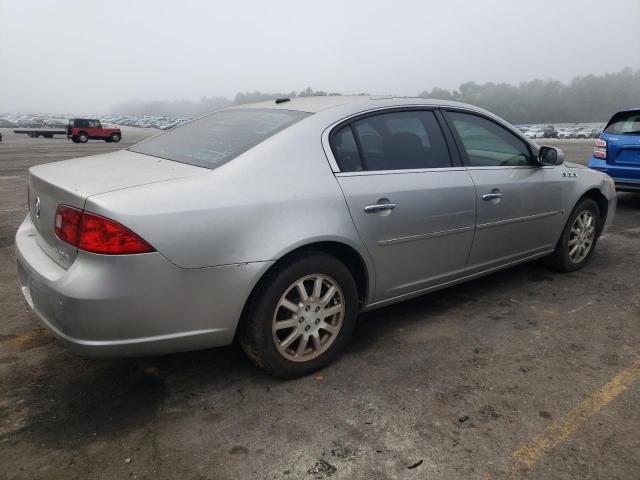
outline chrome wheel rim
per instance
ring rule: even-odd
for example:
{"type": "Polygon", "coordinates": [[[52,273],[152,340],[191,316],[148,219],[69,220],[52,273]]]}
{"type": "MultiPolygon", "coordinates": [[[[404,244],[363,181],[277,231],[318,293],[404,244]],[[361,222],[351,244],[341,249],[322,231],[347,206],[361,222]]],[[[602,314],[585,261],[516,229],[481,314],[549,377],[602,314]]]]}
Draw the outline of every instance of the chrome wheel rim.
{"type": "Polygon", "coordinates": [[[574,263],[579,263],[584,260],[591,250],[595,236],[595,218],[593,214],[590,210],[585,210],[577,216],[571,228],[568,244],[569,250],[569,258],[574,263]]]}
{"type": "Polygon", "coordinates": [[[313,274],[302,277],[290,285],[280,299],[275,309],[272,324],[272,335],[274,344],[281,355],[290,360],[298,362],[303,362],[311,360],[324,353],[335,341],[341,329],[345,313],[344,296],[339,284],[329,276],[321,274],[313,274]]]}

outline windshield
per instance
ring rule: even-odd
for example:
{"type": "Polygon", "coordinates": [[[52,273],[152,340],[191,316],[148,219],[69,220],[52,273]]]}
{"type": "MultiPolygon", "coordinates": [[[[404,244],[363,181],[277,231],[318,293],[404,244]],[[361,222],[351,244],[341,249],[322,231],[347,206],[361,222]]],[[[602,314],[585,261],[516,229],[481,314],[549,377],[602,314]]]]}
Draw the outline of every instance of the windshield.
{"type": "Polygon", "coordinates": [[[603,132],[613,134],[640,134],[640,111],[634,111],[620,112],[614,115],[603,132]]]}
{"type": "Polygon", "coordinates": [[[193,121],[133,146],[129,150],[140,153],[180,162],[208,168],[215,168],[241,154],[275,134],[311,114],[290,110],[244,108],[223,110],[193,121]]]}

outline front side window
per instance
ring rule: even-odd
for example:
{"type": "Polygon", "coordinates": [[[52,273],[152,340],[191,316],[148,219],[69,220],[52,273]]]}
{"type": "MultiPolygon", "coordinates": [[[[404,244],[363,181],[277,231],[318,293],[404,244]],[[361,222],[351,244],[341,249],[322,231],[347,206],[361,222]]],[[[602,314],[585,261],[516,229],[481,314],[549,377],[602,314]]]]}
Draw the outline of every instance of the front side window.
{"type": "Polygon", "coordinates": [[[527,144],[508,130],[485,118],[476,115],[458,112],[447,112],[452,124],[460,139],[465,152],[465,163],[469,166],[522,166],[537,165],[527,144]]]}
{"type": "Polygon", "coordinates": [[[369,116],[355,121],[340,130],[333,138],[332,150],[342,171],[356,171],[360,169],[372,171],[435,168],[444,168],[452,166],[446,142],[434,113],[430,111],[399,111],[369,116]],[[357,137],[357,143],[353,142],[359,147],[357,161],[349,163],[342,161],[344,147],[339,145],[343,134],[350,138],[354,133],[357,137]]]}
{"type": "Polygon", "coordinates": [[[306,112],[288,110],[239,108],[219,111],[158,135],[129,148],[131,151],[207,168],[215,168],[241,154],[284,129],[310,115],[306,112]]]}
{"type": "Polygon", "coordinates": [[[603,133],[616,134],[623,134],[640,135],[640,111],[632,111],[630,112],[620,112],[614,115],[605,129],[603,133]]]}

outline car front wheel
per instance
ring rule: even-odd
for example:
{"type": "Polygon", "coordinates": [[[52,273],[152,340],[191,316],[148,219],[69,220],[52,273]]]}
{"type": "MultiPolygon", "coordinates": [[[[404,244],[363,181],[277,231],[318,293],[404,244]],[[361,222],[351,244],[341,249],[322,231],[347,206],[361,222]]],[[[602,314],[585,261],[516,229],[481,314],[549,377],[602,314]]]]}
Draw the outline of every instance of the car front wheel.
{"type": "Polygon", "coordinates": [[[559,242],[553,255],[548,258],[548,262],[553,268],[565,272],[575,271],[583,267],[593,254],[599,236],[601,219],[599,207],[596,202],[589,198],[583,198],[573,210],[565,227],[559,242]]]}
{"type": "Polygon", "coordinates": [[[255,295],[250,301],[240,328],[240,344],[247,355],[260,367],[272,374],[284,378],[295,378],[311,373],[330,363],[347,343],[355,325],[358,306],[358,298],[356,284],[348,268],[337,259],[322,252],[309,252],[293,256],[274,268],[261,282],[255,295]]]}
{"type": "Polygon", "coordinates": [[[116,133],[112,133],[110,137],[110,141],[115,143],[119,142],[121,138],[120,134],[116,133]]]}
{"type": "Polygon", "coordinates": [[[81,143],[87,143],[89,138],[87,134],[83,132],[82,132],[77,135],[78,142],[81,143]]]}

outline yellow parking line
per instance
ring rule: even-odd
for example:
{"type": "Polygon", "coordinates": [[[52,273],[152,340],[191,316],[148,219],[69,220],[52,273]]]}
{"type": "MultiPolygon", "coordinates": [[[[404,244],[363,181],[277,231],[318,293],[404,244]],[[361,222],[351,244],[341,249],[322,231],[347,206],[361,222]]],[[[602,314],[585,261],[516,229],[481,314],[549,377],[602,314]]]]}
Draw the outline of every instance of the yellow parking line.
{"type": "Polygon", "coordinates": [[[583,423],[635,383],[640,380],[640,359],[621,372],[599,390],[592,394],[562,418],[554,422],[542,433],[534,436],[530,441],[519,448],[512,454],[512,458],[516,463],[511,473],[515,476],[519,465],[531,469],[548,452],[563,442],[579,428],[583,423]]]}

